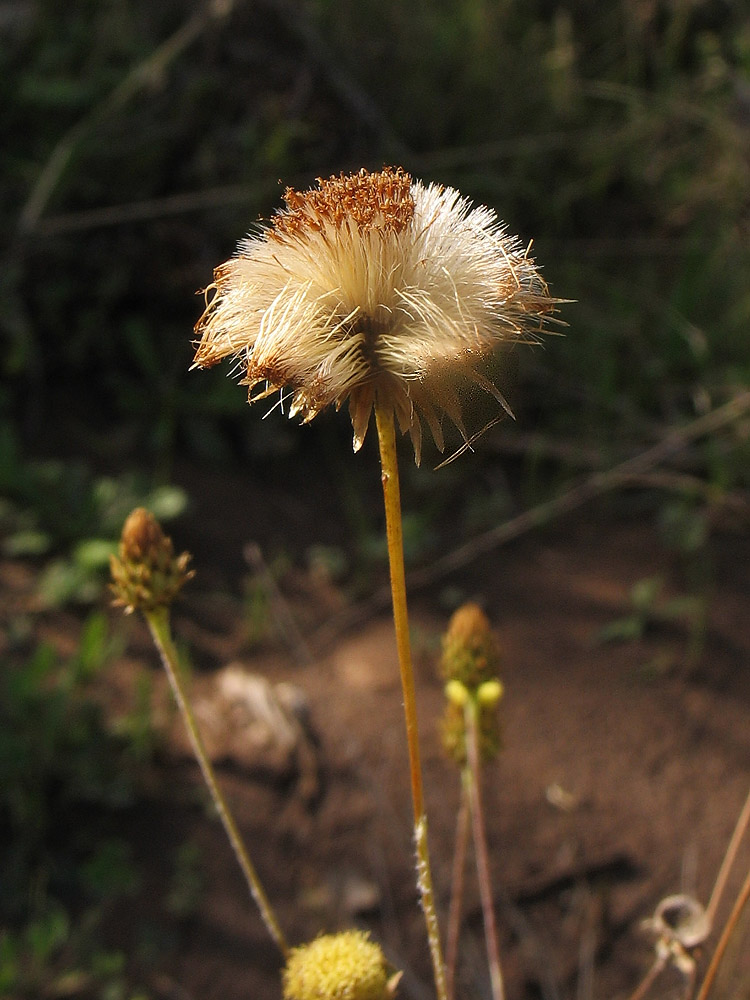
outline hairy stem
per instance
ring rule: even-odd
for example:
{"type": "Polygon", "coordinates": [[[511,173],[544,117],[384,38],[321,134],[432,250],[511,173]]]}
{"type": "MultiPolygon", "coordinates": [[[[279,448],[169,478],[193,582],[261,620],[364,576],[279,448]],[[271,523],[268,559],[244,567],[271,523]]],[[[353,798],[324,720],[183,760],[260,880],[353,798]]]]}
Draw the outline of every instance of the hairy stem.
{"type": "Polygon", "coordinates": [[[231,845],[248,885],[251,894],[259,909],[262,920],[282,954],[286,956],[289,950],[287,942],[256,872],[252,864],[236,824],[217,782],[214,771],[206,752],[181,677],[177,651],[171,638],[168,611],[165,607],[145,614],[155,644],[159,652],[177,703],[186,726],[192,747],[213,801],[231,845]]]}
{"type": "Polygon", "coordinates": [[[447,991],[437,915],[433,893],[423,789],[414,680],[410,644],[405,579],[401,506],[394,420],[392,411],[376,404],[376,419],[380,452],[394,622],[403,696],[411,782],[418,881],[426,924],[438,1000],[447,1000],[447,991]]]}

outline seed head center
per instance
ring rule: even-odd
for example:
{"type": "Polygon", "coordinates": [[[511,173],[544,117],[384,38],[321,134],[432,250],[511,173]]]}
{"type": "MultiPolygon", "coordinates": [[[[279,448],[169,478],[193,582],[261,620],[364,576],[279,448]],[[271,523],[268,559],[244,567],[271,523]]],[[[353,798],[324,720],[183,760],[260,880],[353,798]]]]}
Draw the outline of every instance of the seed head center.
{"type": "Polygon", "coordinates": [[[271,235],[277,238],[300,236],[310,232],[320,232],[328,225],[338,229],[347,224],[356,226],[360,232],[371,230],[400,233],[407,228],[414,214],[411,176],[401,168],[386,167],[380,172],[370,172],[364,169],[352,175],[333,176],[327,179],[317,178],[317,188],[302,192],[287,187],[284,196],[287,208],[279,212],[272,220],[271,235]]]}

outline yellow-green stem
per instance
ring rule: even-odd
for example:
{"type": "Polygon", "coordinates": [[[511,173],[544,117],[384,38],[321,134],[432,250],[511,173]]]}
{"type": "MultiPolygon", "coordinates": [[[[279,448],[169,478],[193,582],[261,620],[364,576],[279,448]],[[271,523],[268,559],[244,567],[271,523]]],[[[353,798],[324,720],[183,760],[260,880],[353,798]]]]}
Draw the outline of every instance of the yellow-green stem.
{"type": "Polygon", "coordinates": [[[399,481],[394,420],[392,410],[376,406],[375,410],[380,452],[394,621],[403,695],[411,780],[418,882],[426,924],[438,1000],[447,1000],[447,989],[437,915],[433,893],[423,789],[414,680],[410,645],[403,550],[403,538],[399,481]]]}
{"type": "Polygon", "coordinates": [[[213,801],[231,845],[248,885],[251,894],[259,909],[263,922],[282,954],[286,956],[289,949],[286,940],[251,861],[233,817],[217,782],[214,771],[206,752],[181,678],[178,655],[171,637],[168,610],[163,607],[145,614],[155,644],[159,652],[176,700],[186,726],[192,747],[213,801]]]}

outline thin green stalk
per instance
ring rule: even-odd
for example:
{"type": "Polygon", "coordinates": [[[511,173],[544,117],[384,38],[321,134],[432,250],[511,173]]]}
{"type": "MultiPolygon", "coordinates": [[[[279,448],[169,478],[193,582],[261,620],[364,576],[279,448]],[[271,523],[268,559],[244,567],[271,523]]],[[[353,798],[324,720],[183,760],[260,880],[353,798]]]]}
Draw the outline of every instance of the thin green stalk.
{"type": "Polygon", "coordinates": [[[453,1000],[463,900],[463,894],[470,816],[469,803],[468,778],[465,767],[461,774],[461,795],[456,824],[456,833],[451,885],[451,897],[449,911],[446,944],[446,974],[448,998],[453,1000]]]}
{"type": "Polygon", "coordinates": [[[185,723],[194,753],[198,761],[205,781],[233,850],[247,882],[251,894],[259,909],[262,920],[282,954],[287,955],[289,947],[249,856],[235,822],[217,782],[214,771],[206,752],[181,677],[177,651],[172,640],[167,607],[144,612],[153,638],[159,652],[176,700],[185,723]]]}
{"type": "Polygon", "coordinates": [[[411,655],[406,594],[400,492],[393,412],[376,404],[375,410],[380,452],[394,621],[403,696],[410,769],[418,882],[426,924],[438,1000],[447,1000],[447,990],[438,921],[433,892],[427,832],[418,732],[414,677],[411,655]]]}
{"type": "Polygon", "coordinates": [[[480,776],[480,759],[478,729],[478,707],[475,698],[469,696],[465,708],[467,769],[469,776],[469,793],[475,858],[483,915],[486,948],[488,959],[493,1000],[504,1000],[504,986],[500,963],[493,901],[491,887],[491,877],[486,838],[480,776]]]}

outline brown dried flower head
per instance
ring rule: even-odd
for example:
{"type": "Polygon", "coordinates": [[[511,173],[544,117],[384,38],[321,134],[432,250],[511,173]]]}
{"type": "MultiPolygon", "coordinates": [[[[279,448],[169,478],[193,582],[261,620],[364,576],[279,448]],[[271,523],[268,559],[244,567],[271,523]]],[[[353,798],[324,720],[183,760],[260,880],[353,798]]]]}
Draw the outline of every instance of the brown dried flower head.
{"type": "Polygon", "coordinates": [[[307,422],[332,403],[337,409],[348,401],[356,450],[362,446],[374,404],[394,412],[402,430],[409,433],[419,462],[423,419],[441,450],[445,446],[441,419],[447,414],[465,437],[460,396],[462,379],[479,386],[507,408],[500,392],[481,370],[501,343],[535,339],[556,307],[529,253],[487,207],[474,207],[454,189],[415,181],[400,167],[318,179],[317,187],[307,191],[285,190],[285,205],[260,232],[241,241],[236,255],[216,269],[204,312],[196,326],[198,344],[194,364],[208,367],[229,356],[239,360],[251,401],[278,391],[289,394],[289,413],[307,422]]]}
{"type": "Polygon", "coordinates": [[[187,552],[175,557],[172,541],[164,532],[153,514],[143,508],[136,508],[129,515],[123,527],[119,549],[119,558],[111,555],[110,562],[112,580],[111,588],[115,596],[112,604],[123,606],[127,614],[137,609],[148,612],[170,604],[184,585],[195,573],[187,567],[191,558],[187,552]]]}

